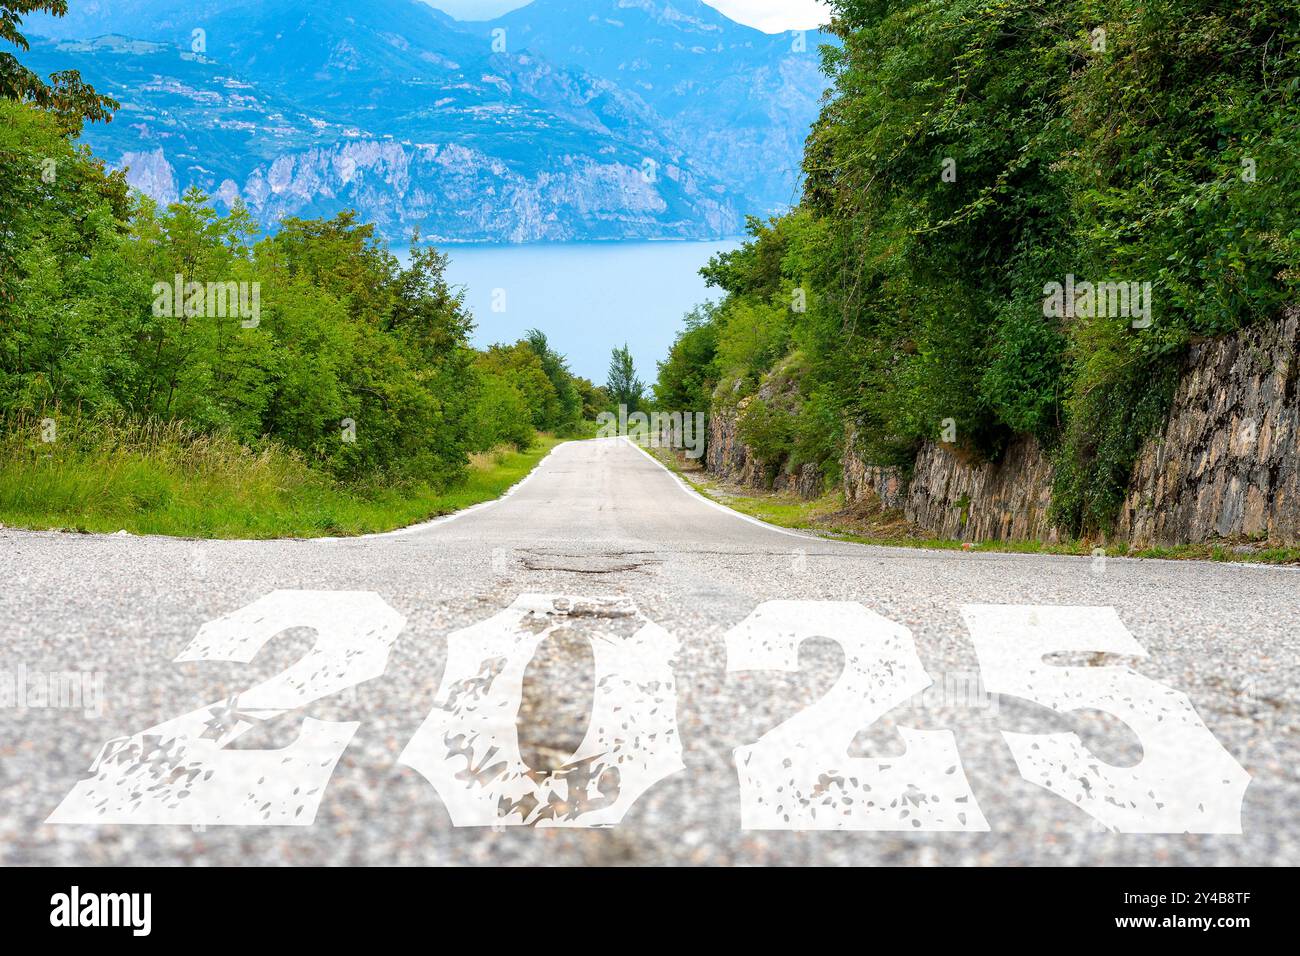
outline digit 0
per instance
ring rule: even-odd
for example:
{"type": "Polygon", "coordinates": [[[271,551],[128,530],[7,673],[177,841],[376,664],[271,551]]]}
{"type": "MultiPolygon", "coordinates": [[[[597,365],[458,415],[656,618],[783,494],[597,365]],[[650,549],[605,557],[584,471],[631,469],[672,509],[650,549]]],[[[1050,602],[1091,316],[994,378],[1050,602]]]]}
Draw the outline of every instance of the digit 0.
{"type": "Polygon", "coordinates": [[[491,619],[449,635],[448,661],[434,707],[399,759],[428,779],[446,806],[455,826],[605,827],[619,823],[637,798],[659,781],[684,768],[676,716],[676,688],[671,665],[679,643],[661,627],[646,619],[630,601],[526,594],[491,619]],[[521,704],[524,672],[542,640],[559,627],[586,633],[594,651],[595,691],[593,711],[585,738],[568,766],[554,772],[535,773],[521,757],[516,721],[521,704]]]}

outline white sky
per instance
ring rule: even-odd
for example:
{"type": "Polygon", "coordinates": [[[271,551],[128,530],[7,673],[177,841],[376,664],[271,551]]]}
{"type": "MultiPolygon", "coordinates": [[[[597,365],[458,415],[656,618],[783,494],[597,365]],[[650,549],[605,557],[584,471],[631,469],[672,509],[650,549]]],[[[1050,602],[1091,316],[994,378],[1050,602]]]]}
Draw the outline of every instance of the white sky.
{"type": "MultiPolygon", "coordinates": [[[[735,21],[772,33],[793,29],[807,29],[821,25],[830,18],[821,0],[704,0],[735,21]]],[[[460,19],[475,20],[490,19],[508,11],[525,5],[528,0],[424,0],[432,5],[460,19]]]]}

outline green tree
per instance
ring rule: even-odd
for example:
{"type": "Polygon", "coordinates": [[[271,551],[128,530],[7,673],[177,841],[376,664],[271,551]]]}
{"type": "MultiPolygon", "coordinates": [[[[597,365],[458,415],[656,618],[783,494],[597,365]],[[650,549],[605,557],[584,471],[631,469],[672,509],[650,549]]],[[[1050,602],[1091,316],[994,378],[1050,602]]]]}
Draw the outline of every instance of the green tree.
{"type": "Polygon", "coordinates": [[[663,410],[707,413],[710,409],[713,391],[717,383],[717,340],[716,309],[708,304],[697,308],[686,316],[684,329],[677,337],[670,349],[667,359],[658,365],[658,378],[653,388],[656,405],[663,410]]]}
{"type": "MultiPolygon", "coordinates": [[[[0,50],[0,98],[29,102],[55,116],[66,131],[74,133],[79,131],[84,120],[109,122],[120,104],[111,98],[99,94],[90,86],[82,81],[78,70],[58,71],[45,80],[21,64],[14,54],[6,50],[0,50]]],[[[67,14],[67,0],[5,0],[0,6],[0,39],[23,51],[31,49],[27,40],[20,30],[23,22],[22,15],[34,12],[43,12],[59,17],[67,14]]]]}
{"type": "Polygon", "coordinates": [[[511,382],[524,398],[531,425],[538,430],[549,430],[561,419],[562,408],[553,384],[546,374],[541,359],[526,340],[522,340],[511,345],[494,344],[477,360],[480,370],[511,382]]]}
{"type": "Polygon", "coordinates": [[[134,330],[128,318],[132,302],[144,305],[141,281],[118,256],[131,207],[123,174],[107,174],[102,163],[72,145],[56,118],[29,105],[0,98],[0,409],[19,406],[32,409],[59,399],[114,402],[119,394],[134,330]],[[111,345],[103,350],[86,348],[90,335],[103,335],[111,345]]]}
{"type": "Polygon", "coordinates": [[[582,401],[568,367],[566,357],[551,348],[545,334],[537,329],[529,329],[524,340],[541,361],[543,371],[552,385],[558,405],[554,419],[546,421],[542,427],[561,435],[573,433],[583,416],[582,401]]]}
{"type": "Polygon", "coordinates": [[[629,413],[640,411],[644,400],[645,385],[641,379],[637,377],[633,358],[626,343],[623,347],[613,349],[605,388],[614,409],[625,405],[629,413]]]}
{"type": "Polygon", "coordinates": [[[582,420],[588,422],[594,422],[599,414],[607,409],[609,405],[608,394],[604,388],[596,385],[588,379],[576,375],[573,379],[574,386],[581,402],[582,414],[582,420]]]}

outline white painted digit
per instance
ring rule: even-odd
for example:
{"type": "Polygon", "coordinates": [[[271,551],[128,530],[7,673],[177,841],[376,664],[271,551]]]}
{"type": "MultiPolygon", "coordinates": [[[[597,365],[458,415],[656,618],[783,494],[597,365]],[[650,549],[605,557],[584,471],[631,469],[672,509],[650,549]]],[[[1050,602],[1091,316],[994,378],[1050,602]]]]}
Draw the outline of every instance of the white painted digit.
{"type": "Polygon", "coordinates": [[[105,745],[88,778],[79,782],[47,821],[60,824],[311,825],[334,768],[360,724],[303,719],[298,740],[280,751],[224,749],[257,725],[383,674],[391,647],[404,626],[404,618],[377,595],[369,592],[276,591],[240,610],[204,625],[175,662],[204,661],[250,662],[272,637],[292,627],[307,627],[317,631],[313,648],[290,668],[241,694],[105,745]]]}
{"type": "Polygon", "coordinates": [[[819,636],[838,642],[846,658],[841,676],[822,699],[763,736],[757,743],[734,750],[740,783],[742,826],[747,829],[816,829],[988,831],[988,826],[965,776],[952,732],[898,728],[907,748],[903,757],[849,758],[848,750],[858,732],[932,684],[917,654],[910,631],[856,603],[775,601],[763,604],[726,635],[728,670],[798,670],[798,649],[803,640],[819,636]]]}
{"type": "Polygon", "coordinates": [[[418,771],[434,786],[456,826],[604,827],[618,824],[641,793],[684,767],[676,719],[676,690],[671,664],[679,643],[662,628],[646,619],[629,600],[524,595],[489,620],[453,633],[449,638],[448,659],[435,706],[402,753],[400,762],[418,771]],[[516,724],[526,668],[543,639],[566,627],[587,633],[594,651],[595,687],[593,714],[583,742],[565,767],[549,773],[533,772],[522,759],[516,724]]]}
{"type": "Polygon", "coordinates": [[[1241,806],[1250,777],[1204,724],[1185,695],[1141,675],[1127,666],[1056,666],[1043,661],[1049,654],[1091,652],[1143,657],[1147,654],[1110,607],[970,605],[962,608],[989,692],[1021,697],[1062,713],[1086,709],[1102,711],[1121,720],[1137,735],[1144,757],[1133,767],[1119,768],[1100,761],[1074,733],[1032,734],[1002,732],[1024,778],[1072,802],[1113,831],[1140,833],[1241,833],[1241,806]]]}

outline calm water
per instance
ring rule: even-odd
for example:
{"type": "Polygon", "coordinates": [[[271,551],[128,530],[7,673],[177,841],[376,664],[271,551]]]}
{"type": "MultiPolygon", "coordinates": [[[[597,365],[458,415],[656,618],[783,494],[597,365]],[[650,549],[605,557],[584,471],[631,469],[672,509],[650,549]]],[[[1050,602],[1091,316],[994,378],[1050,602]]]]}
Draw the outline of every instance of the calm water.
{"type": "Polygon", "coordinates": [[[553,346],[568,356],[571,370],[602,385],[606,378],[611,349],[627,342],[633,352],[640,377],[649,384],[656,378],[656,362],[663,359],[682,324],[683,315],[699,302],[718,299],[719,290],[706,288],[697,271],[717,252],[737,248],[738,242],[625,242],[489,246],[448,246],[441,249],[450,255],[449,281],[467,289],[466,303],[476,317],[475,345],[517,341],[530,327],[544,330],[553,346]]]}

